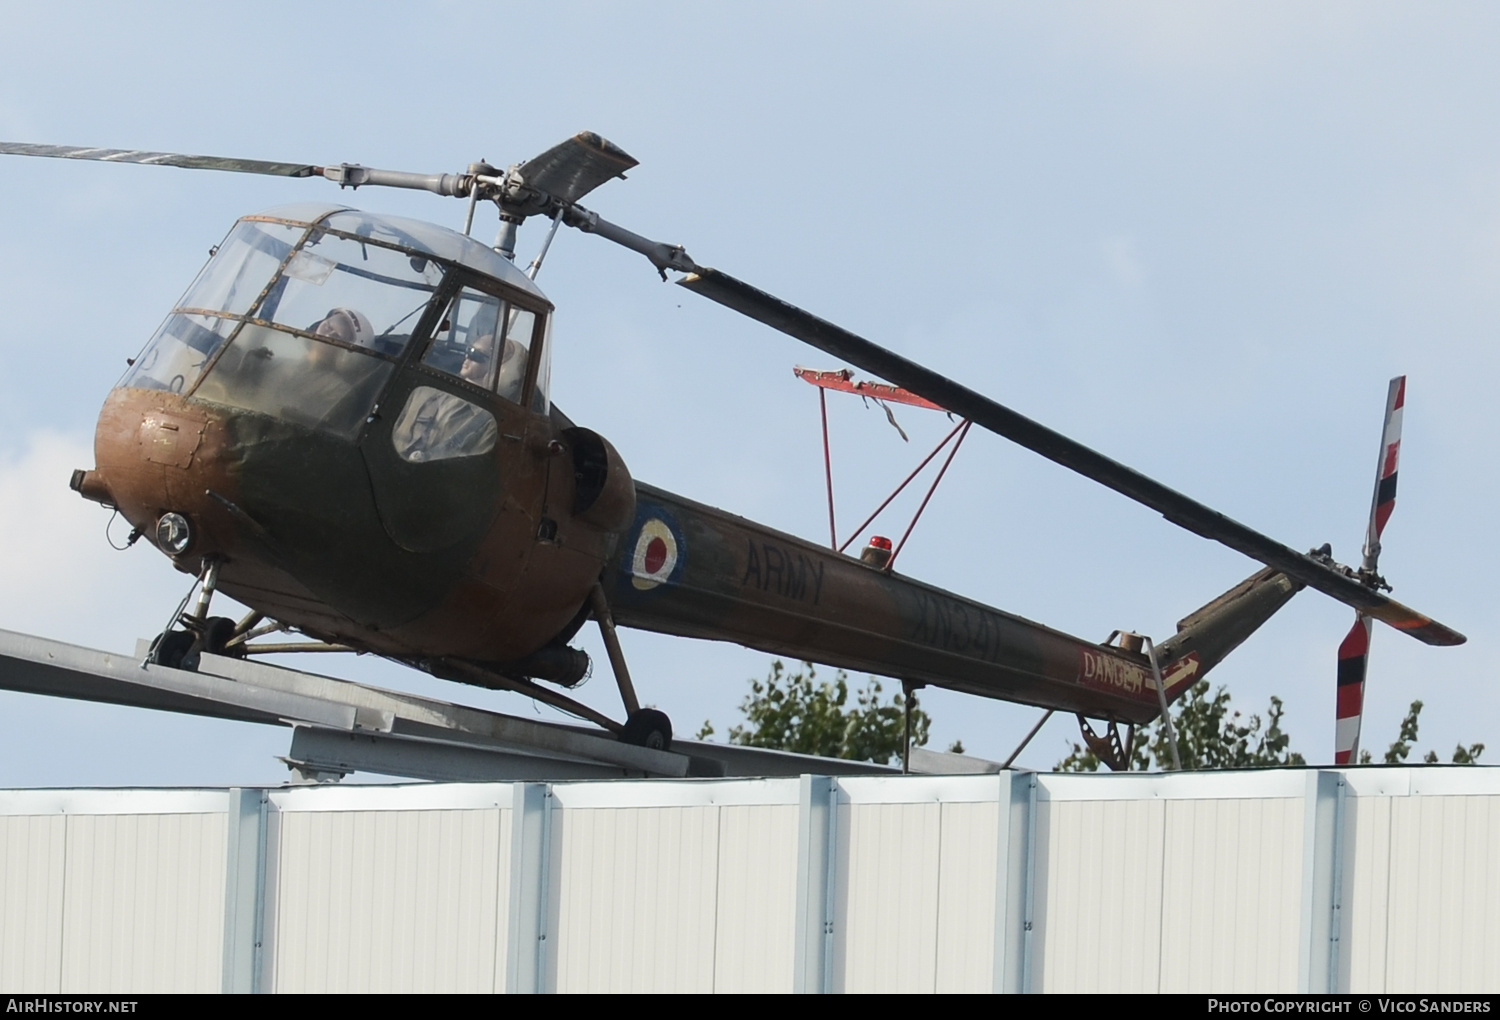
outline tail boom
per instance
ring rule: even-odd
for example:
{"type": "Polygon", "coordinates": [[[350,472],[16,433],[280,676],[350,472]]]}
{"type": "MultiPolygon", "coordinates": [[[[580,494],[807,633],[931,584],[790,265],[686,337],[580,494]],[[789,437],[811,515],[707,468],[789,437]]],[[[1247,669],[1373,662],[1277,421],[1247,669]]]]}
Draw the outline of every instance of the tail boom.
{"type": "MultiPolygon", "coordinates": [[[[864,565],[859,560],[638,482],[638,518],[606,568],[603,584],[617,624],[681,636],[730,641],[775,654],[962,692],[1127,723],[1147,723],[1159,715],[1159,704],[1149,660],[1135,651],[1084,640],[908,578],[864,565]]],[[[1268,568],[1193,615],[1158,650],[1168,699],[1180,695],[1282,606],[1302,585],[1268,568]]]]}

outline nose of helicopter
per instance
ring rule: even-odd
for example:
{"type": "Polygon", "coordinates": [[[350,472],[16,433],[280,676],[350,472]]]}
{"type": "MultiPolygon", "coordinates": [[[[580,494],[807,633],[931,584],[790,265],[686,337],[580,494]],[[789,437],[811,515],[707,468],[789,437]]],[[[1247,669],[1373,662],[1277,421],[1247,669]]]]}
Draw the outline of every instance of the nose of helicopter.
{"type": "Polygon", "coordinates": [[[102,409],[95,433],[95,469],[74,473],[73,488],[85,498],[113,507],[139,532],[171,558],[178,569],[195,574],[204,555],[232,555],[240,544],[240,532],[231,509],[239,495],[236,466],[225,441],[227,432],[221,417],[200,406],[192,406],[176,394],[140,389],[119,388],[111,392],[102,409]],[[166,526],[158,536],[158,523],[169,513],[179,523],[171,538],[166,526]]]}
{"type": "MultiPolygon", "coordinates": [[[[218,589],[271,617],[328,640],[356,639],[365,647],[391,654],[409,654],[413,638],[407,631],[453,596],[475,551],[479,535],[466,535],[442,548],[414,552],[395,543],[377,507],[365,459],[356,443],[260,414],[163,391],[120,387],[108,396],[96,427],[94,470],[75,473],[75,488],[81,495],[115,509],[183,573],[198,574],[209,556],[219,560],[218,589]]],[[[492,510],[500,501],[493,492],[485,502],[492,510]]]]}

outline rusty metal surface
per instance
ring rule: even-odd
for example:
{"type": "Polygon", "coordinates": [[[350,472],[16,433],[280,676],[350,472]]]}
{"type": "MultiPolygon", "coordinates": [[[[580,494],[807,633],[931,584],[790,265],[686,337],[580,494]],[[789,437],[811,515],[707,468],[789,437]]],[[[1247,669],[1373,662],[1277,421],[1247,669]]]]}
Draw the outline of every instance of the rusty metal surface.
{"type": "Polygon", "coordinates": [[[175,562],[190,573],[208,552],[225,557],[219,587],[229,595],[317,638],[403,657],[454,656],[481,662],[504,662],[530,655],[575,616],[603,563],[612,534],[571,519],[575,481],[569,454],[537,456],[562,430],[548,419],[494,400],[503,438],[491,453],[455,473],[442,463],[419,465],[426,471],[401,474],[395,456],[367,458],[349,441],[260,415],[153,390],[120,389],[109,395],[96,432],[96,472],[123,516],[149,534],[156,518],[168,508],[187,515],[196,529],[194,544],[175,562]],[[537,542],[538,522],[549,515],[564,528],[553,542],[537,542]],[[182,423],[177,430],[161,429],[158,422],[182,423]],[[424,517],[443,527],[421,529],[424,517]]]}
{"type": "MultiPolygon", "coordinates": [[[[1145,656],[1081,639],[908,578],[873,569],[852,558],[642,483],[635,525],[606,570],[604,582],[612,609],[621,625],[686,636],[732,641],[765,651],[990,697],[1138,723],[1156,718],[1159,707],[1145,656]]],[[[1291,597],[1297,588],[1280,575],[1269,575],[1240,598],[1165,643],[1166,682],[1172,695],[1208,670],[1291,597]]]]}

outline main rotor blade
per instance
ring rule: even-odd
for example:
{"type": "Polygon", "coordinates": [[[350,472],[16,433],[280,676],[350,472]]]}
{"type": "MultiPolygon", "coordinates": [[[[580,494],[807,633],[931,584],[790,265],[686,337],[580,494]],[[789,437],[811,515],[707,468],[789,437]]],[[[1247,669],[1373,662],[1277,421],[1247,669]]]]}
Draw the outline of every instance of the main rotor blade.
{"type": "Polygon", "coordinates": [[[617,177],[623,177],[626,171],[638,165],[638,161],[617,146],[593,132],[585,131],[549,149],[523,164],[518,171],[526,185],[544,193],[566,205],[571,205],[601,185],[617,177]]]}
{"type": "Polygon", "coordinates": [[[1294,550],[1210,508],[933,371],[726,274],[697,265],[694,272],[677,281],[680,285],[822,350],[931,401],[1049,459],[1156,510],[1173,523],[1243,553],[1350,606],[1432,645],[1462,644],[1466,637],[1370,588],[1332,566],[1294,550]]]}
{"type": "Polygon", "coordinates": [[[348,163],[324,166],[169,153],[0,142],[0,154],[7,154],[182,167],[298,178],[321,177],[345,187],[380,186],[422,190],[449,197],[466,197],[474,183],[472,175],[428,174],[384,170],[348,163]]]}
{"type": "Polygon", "coordinates": [[[172,166],[191,169],[206,169],[289,177],[306,177],[319,175],[322,168],[311,165],[144,151],[0,142],[0,154],[5,154],[172,166]]]}

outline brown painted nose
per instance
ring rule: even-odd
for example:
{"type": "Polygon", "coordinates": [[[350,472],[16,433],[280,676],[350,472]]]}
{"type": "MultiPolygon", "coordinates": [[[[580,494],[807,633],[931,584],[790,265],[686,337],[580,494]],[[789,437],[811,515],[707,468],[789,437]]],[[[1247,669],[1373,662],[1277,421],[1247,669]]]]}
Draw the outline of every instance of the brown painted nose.
{"type": "Polygon", "coordinates": [[[158,390],[119,388],[111,392],[100,414],[95,436],[95,469],[75,471],[72,486],[85,498],[113,507],[156,544],[156,525],[164,514],[175,513],[186,521],[193,540],[176,549],[161,549],[186,569],[194,569],[199,556],[207,552],[227,553],[235,543],[235,526],[223,503],[237,498],[237,485],[224,444],[225,431],[219,414],[180,395],[158,390]],[[179,558],[187,554],[192,562],[179,558]]]}

